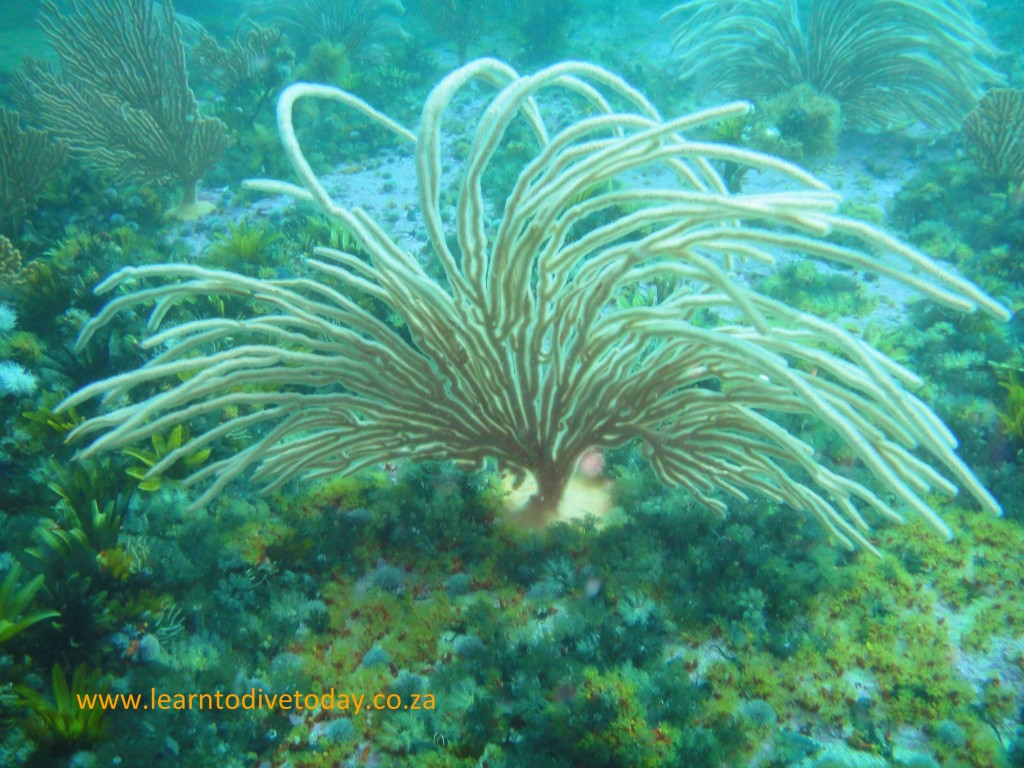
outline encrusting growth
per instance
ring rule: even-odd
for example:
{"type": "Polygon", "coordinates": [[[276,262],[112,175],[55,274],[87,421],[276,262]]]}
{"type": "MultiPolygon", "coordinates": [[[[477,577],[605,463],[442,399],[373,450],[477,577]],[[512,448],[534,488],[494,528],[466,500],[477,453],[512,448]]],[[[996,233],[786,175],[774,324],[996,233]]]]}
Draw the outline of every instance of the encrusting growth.
{"type": "Polygon", "coordinates": [[[838,197],[805,171],[775,158],[729,146],[686,138],[702,127],[745,113],[750,106],[739,102],[666,120],[630,85],[598,66],[569,61],[523,77],[498,60],[482,59],[459,68],[433,88],[415,135],[346,91],[326,86],[295,83],[281,97],[277,116],[284,146],[301,184],[256,180],[247,186],[316,204],[348,229],[368,258],[321,247],[309,262],[311,277],[266,281],[185,264],[127,267],[100,284],[99,293],[135,288],[113,300],[82,332],[82,345],[120,311],[155,301],[146,347],[160,351],[141,368],[86,387],[63,402],[64,409],[101,395],[112,408],[75,429],[72,439],[92,438],[82,456],[119,448],[192,420],[194,438],[150,469],[155,476],[188,453],[247,427],[253,432],[246,449],[202,466],[187,482],[211,481],[195,504],[205,503],[249,468],[272,490],[295,476],[346,473],[394,459],[450,459],[476,467],[489,460],[539,483],[526,513],[534,520],[552,519],[576,464],[586,452],[636,442],[662,482],[685,487],[710,508],[724,509],[723,495],[745,500],[751,491],[815,515],[844,543],[869,546],[863,509],[899,520],[898,506],[913,508],[946,535],[950,531],[923,496],[956,493],[955,481],[993,513],[1000,508],[955,454],[955,437],[909,388],[920,383],[916,376],[848,331],[760,294],[734,276],[740,260],[772,264],[781,255],[810,258],[879,273],[950,307],[1007,318],[1006,309],[920,253],[866,224],[836,214],[838,197]],[[305,159],[292,123],[295,103],[309,97],[347,105],[414,146],[420,208],[440,279],[400,246],[362,209],[345,207],[330,196],[305,159]],[[468,94],[477,118],[458,169],[455,233],[444,226],[443,121],[454,100],[468,94]],[[485,175],[496,164],[512,126],[527,129],[534,143],[507,198],[490,200],[485,175]],[[181,299],[220,292],[246,297],[263,307],[259,314],[164,322],[181,299]],[[783,191],[730,194],[713,164],[724,160],[774,174],[783,191]],[[840,469],[786,427],[798,421],[834,435],[858,461],[859,470],[840,469]],[[404,320],[408,338],[367,310],[359,295],[372,297],[404,320]],[[547,97],[582,107],[573,121],[555,123],[543,106],[547,97]],[[484,104],[472,86],[480,82],[497,90],[484,104]],[[649,297],[645,302],[617,302],[623,290],[649,297]],[[138,387],[156,383],[142,400],[129,400],[138,387]]]}

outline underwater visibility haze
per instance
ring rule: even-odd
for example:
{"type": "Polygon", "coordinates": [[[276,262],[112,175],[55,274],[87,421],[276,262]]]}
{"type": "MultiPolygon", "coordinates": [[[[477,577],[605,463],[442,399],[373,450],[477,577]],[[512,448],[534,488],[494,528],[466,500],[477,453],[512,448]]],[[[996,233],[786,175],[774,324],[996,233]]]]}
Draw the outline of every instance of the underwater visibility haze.
{"type": "Polygon", "coordinates": [[[1024,9],[1014,0],[693,0],[658,2],[495,0],[49,0],[0,6],[0,766],[319,766],[904,768],[1024,766],[1024,330],[1017,313],[1024,304],[1024,9]]]}

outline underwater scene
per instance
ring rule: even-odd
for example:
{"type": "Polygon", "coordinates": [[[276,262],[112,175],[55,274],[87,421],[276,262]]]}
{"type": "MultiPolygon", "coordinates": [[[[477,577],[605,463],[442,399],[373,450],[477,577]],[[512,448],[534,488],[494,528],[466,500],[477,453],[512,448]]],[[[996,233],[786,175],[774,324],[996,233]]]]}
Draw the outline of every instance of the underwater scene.
{"type": "Polygon", "coordinates": [[[1024,767],[1024,139],[1024,4],[1012,0],[45,0],[0,0],[0,767],[361,768],[997,768],[1024,767]]]}

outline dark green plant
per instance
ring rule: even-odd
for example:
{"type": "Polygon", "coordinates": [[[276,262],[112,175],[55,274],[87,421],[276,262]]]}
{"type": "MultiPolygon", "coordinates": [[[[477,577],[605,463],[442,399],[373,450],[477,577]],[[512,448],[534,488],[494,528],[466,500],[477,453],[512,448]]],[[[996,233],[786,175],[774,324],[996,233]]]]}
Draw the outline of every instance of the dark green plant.
{"type": "Polygon", "coordinates": [[[40,400],[39,407],[32,411],[26,411],[21,414],[23,421],[21,426],[27,431],[38,453],[44,450],[51,453],[59,449],[70,431],[86,420],[76,409],[69,409],[57,415],[52,409],[61,398],[60,393],[44,393],[40,400]]]}
{"type": "MultiPolygon", "coordinates": [[[[429,88],[438,71],[443,70],[438,54],[434,49],[424,48],[424,41],[416,36],[407,36],[389,46],[387,58],[368,67],[361,67],[358,72],[358,81],[352,90],[373,105],[387,105],[393,117],[406,125],[418,121],[423,96],[429,88]]],[[[364,142],[374,142],[383,139],[383,135],[375,132],[361,132],[359,139],[364,142]]]]}
{"type": "Polygon", "coordinates": [[[139,461],[141,465],[131,466],[126,470],[127,474],[139,481],[138,488],[144,491],[156,491],[163,487],[166,481],[192,473],[209,458],[211,451],[207,448],[187,452],[175,460],[174,466],[180,471],[162,472],[147,478],[147,473],[160,462],[179,449],[190,440],[190,431],[182,425],[176,425],[166,437],[159,433],[154,433],[150,439],[152,450],[131,447],[123,449],[123,453],[139,461]]]}
{"type": "Polygon", "coordinates": [[[306,254],[311,253],[315,247],[323,246],[349,253],[359,253],[359,245],[349,230],[339,223],[331,220],[322,215],[307,215],[299,221],[301,228],[296,237],[301,252],[306,254]]]}
{"type": "Polygon", "coordinates": [[[116,544],[122,520],[126,513],[133,490],[131,482],[120,472],[118,462],[108,457],[71,462],[63,467],[52,461],[51,466],[55,479],[47,485],[59,498],[58,516],[61,526],[70,529],[82,529],[95,549],[100,550],[116,544]]]}
{"type": "Polygon", "coordinates": [[[59,751],[71,750],[98,742],[106,736],[109,726],[105,708],[97,705],[90,708],[84,708],[79,705],[82,697],[107,694],[109,687],[103,680],[102,672],[98,669],[90,670],[83,663],[76,668],[69,683],[61,666],[54,664],[51,675],[52,697],[47,697],[24,685],[15,686],[15,691],[19,697],[18,704],[29,712],[28,731],[35,739],[59,751]]]}
{"type": "Polygon", "coordinates": [[[1010,295],[1024,282],[1024,261],[1017,256],[1024,246],[1024,221],[1005,182],[986,173],[968,159],[954,159],[929,164],[903,185],[891,203],[892,222],[907,231],[913,243],[927,250],[941,249],[937,255],[954,261],[964,273],[992,291],[1010,295]]]}
{"type": "Polygon", "coordinates": [[[782,93],[758,103],[758,109],[752,118],[748,144],[755,149],[799,162],[814,158],[827,157],[836,154],[842,118],[840,105],[834,98],[820,93],[807,83],[802,83],[782,93]]]}
{"type": "Polygon", "coordinates": [[[251,274],[268,265],[273,252],[273,246],[281,240],[280,234],[270,231],[267,227],[251,224],[245,219],[229,226],[229,231],[218,236],[207,250],[206,256],[210,264],[217,267],[229,267],[251,274]]]}
{"type": "Polygon", "coordinates": [[[92,289],[101,277],[122,264],[125,256],[119,244],[125,238],[79,233],[58,241],[45,250],[41,256],[25,264],[13,289],[14,299],[18,306],[31,309],[21,313],[20,326],[23,330],[34,332],[48,341],[55,340],[70,343],[69,338],[77,334],[78,326],[68,327],[67,310],[78,310],[88,315],[98,311],[99,305],[92,289]]]}
{"type": "Polygon", "coordinates": [[[36,561],[45,575],[45,588],[50,604],[60,612],[60,621],[53,623],[61,642],[50,643],[44,651],[49,658],[64,660],[68,649],[86,652],[97,647],[112,628],[114,621],[107,589],[120,586],[121,574],[111,567],[116,551],[133,484],[115,462],[90,460],[55,469],[55,480],[48,486],[59,497],[52,516],[44,517],[33,530],[36,545],[26,548],[26,553],[36,561]]]}
{"type": "Polygon", "coordinates": [[[21,280],[17,288],[18,305],[34,308],[31,313],[25,313],[21,319],[22,328],[44,336],[51,336],[55,333],[58,318],[74,304],[76,297],[84,293],[85,286],[79,275],[72,273],[72,264],[63,264],[47,259],[38,259],[29,263],[21,273],[21,280]]]}
{"type": "Polygon", "coordinates": [[[822,267],[807,261],[787,262],[759,281],[756,286],[765,294],[799,309],[829,318],[864,315],[874,309],[878,299],[866,289],[862,280],[850,273],[822,267]]]}
{"type": "Polygon", "coordinates": [[[295,72],[295,78],[299,80],[336,85],[340,87],[349,88],[355,84],[355,78],[347,49],[343,43],[333,43],[327,40],[322,40],[310,48],[307,58],[298,67],[295,72]]]}
{"type": "Polygon", "coordinates": [[[54,610],[38,610],[26,613],[36,594],[43,585],[44,579],[43,575],[38,575],[25,584],[20,586],[21,565],[14,562],[0,586],[0,646],[33,625],[45,620],[60,615],[54,610]]]}
{"type": "Polygon", "coordinates": [[[1000,422],[1006,435],[1020,445],[1024,445],[1024,371],[1003,368],[999,373],[999,386],[1006,390],[1005,400],[998,414],[1000,422]]]}
{"type": "Polygon", "coordinates": [[[64,517],[68,524],[64,525],[52,519],[40,523],[35,532],[40,545],[26,549],[27,553],[49,568],[64,571],[77,568],[76,573],[84,574],[97,571],[98,555],[109,546],[116,546],[116,532],[119,522],[113,515],[109,505],[101,511],[94,499],[89,515],[84,518],[90,522],[84,525],[77,514],[66,510],[64,517]],[[104,543],[108,546],[98,546],[104,543]]]}
{"type": "Polygon", "coordinates": [[[100,574],[101,553],[94,553],[95,573],[90,576],[88,571],[68,569],[48,578],[45,587],[49,601],[61,616],[53,622],[55,633],[44,646],[38,647],[34,656],[36,661],[67,662],[81,657],[98,658],[109,651],[109,637],[116,627],[123,626],[128,619],[122,613],[116,616],[113,610],[116,606],[105,586],[114,586],[121,583],[113,573],[100,574]]]}
{"type": "Polygon", "coordinates": [[[400,108],[403,106],[402,101],[412,101],[411,91],[422,75],[403,66],[393,60],[389,61],[371,69],[356,86],[359,91],[382,103],[393,103],[400,108]]]}

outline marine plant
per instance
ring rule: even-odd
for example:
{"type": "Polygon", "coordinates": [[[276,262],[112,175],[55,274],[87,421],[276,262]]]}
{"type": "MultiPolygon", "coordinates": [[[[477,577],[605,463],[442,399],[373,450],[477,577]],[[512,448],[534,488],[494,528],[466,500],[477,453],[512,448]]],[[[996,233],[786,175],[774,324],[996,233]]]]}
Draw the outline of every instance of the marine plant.
{"type": "Polygon", "coordinates": [[[257,269],[268,264],[272,246],[280,240],[281,236],[264,226],[251,224],[247,219],[228,226],[228,232],[218,235],[205,254],[210,263],[216,266],[248,271],[257,269]]]}
{"type": "Polygon", "coordinates": [[[76,576],[85,575],[94,570],[101,552],[116,546],[121,520],[111,502],[101,510],[94,499],[89,508],[80,511],[68,506],[54,519],[44,519],[36,529],[36,536],[41,545],[26,549],[27,554],[35,558],[46,567],[64,571],[73,570],[76,576]]]}
{"type": "Polygon", "coordinates": [[[758,111],[752,116],[746,137],[746,146],[804,164],[810,159],[832,156],[837,151],[841,122],[841,108],[834,98],[820,94],[808,84],[804,83],[758,103],[758,111]]]}
{"type": "Polygon", "coordinates": [[[238,408],[150,468],[155,476],[185,456],[243,428],[261,427],[246,448],[203,465],[185,483],[213,480],[194,503],[203,504],[255,464],[254,476],[273,490],[295,476],[347,473],[397,458],[453,459],[465,467],[494,459],[520,479],[532,474],[537,486],[518,519],[531,526],[553,519],[582,454],[635,442],[662,482],[685,488],[713,510],[726,509],[719,492],[745,501],[751,491],[816,516],[842,543],[870,546],[863,510],[901,520],[894,501],[924,516],[942,533],[951,533],[927,499],[956,491],[938,464],[990,512],[1000,508],[954,452],[955,439],[923,402],[908,391],[919,379],[836,325],[774,301],[729,275],[739,259],[774,264],[773,249],[886,275],[949,307],[1007,318],[1005,308],[916,251],[872,227],[834,212],[839,200],[824,184],[798,168],[770,156],[687,138],[686,133],[748,111],[748,103],[736,103],[665,121],[638,91],[600,67],[571,61],[524,77],[496,60],[472,61],[443,79],[427,99],[417,136],[346,91],[298,83],[285,91],[278,106],[283,143],[302,185],[260,180],[249,186],[315,203],[352,233],[370,260],[322,247],[308,264],[315,276],[266,281],[185,264],[127,267],[97,286],[100,293],[144,283],[111,302],[82,332],[83,345],[124,309],[156,300],[146,347],[162,350],[141,368],[85,387],[62,403],[64,409],[101,395],[115,406],[74,430],[73,439],[93,438],[80,457],[120,448],[200,416],[238,408]],[[311,169],[294,134],[293,108],[304,97],[347,104],[414,146],[422,216],[441,279],[436,279],[360,208],[349,209],[331,198],[311,169]],[[450,237],[443,224],[441,127],[450,104],[478,79],[498,87],[473,128],[458,180],[456,232],[450,237]],[[483,181],[496,150],[517,117],[531,130],[535,148],[492,224],[483,181]],[[157,330],[179,299],[219,292],[251,297],[265,313],[181,321],[157,330]],[[717,159],[747,164],[788,181],[787,191],[730,195],[711,163],[717,159]],[[536,98],[552,87],[583,98],[593,110],[551,133],[536,98]],[[864,471],[853,475],[786,429],[790,414],[832,436],[864,471]],[[675,290],[653,306],[617,307],[619,288],[675,277],[675,290]],[[384,303],[410,330],[406,339],[347,296],[353,289],[384,303]],[[628,170],[660,163],[677,183],[639,187],[628,170]],[[631,211],[592,229],[577,226],[613,207],[631,211]],[[571,205],[582,191],[616,177],[625,183],[571,205]],[[123,397],[156,382],[163,388],[133,402],[123,397]],[[711,325],[704,319],[721,310],[730,318],[711,325]]]}
{"type": "Polygon", "coordinates": [[[1020,223],[1020,187],[1006,177],[998,178],[983,170],[976,161],[963,157],[927,164],[901,188],[891,203],[890,213],[893,224],[907,231],[911,242],[940,258],[953,259],[962,270],[992,293],[1013,296],[1018,285],[1024,282],[1024,261],[1015,256],[1024,244],[1024,228],[1020,223]]]}
{"type": "Polygon", "coordinates": [[[23,316],[23,325],[41,336],[51,336],[55,334],[58,320],[73,304],[77,296],[84,296],[84,279],[88,275],[76,273],[73,263],[48,258],[32,260],[21,272],[21,278],[16,288],[20,305],[33,307],[33,311],[23,316]]]}
{"type": "Polygon", "coordinates": [[[75,427],[85,421],[85,417],[79,414],[77,409],[70,409],[60,414],[54,413],[52,409],[60,399],[55,393],[44,393],[36,409],[22,412],[23,427],[28,438],[29,447],[34,454],[56,453],[63,444],[68,433],[75,427]]]}
{"type": "Polygon", "coordinates": [[[327,40],[321,40],[311,47],[305,60],[295,70],[295,79],[336,85],[342,87],[349,87],[355,80],[347,48],[341,43],[333,43],[327,40]]]}
{"type": "Polygon", "coordinates": [[[139,182],[173,179],[182,186],[182,200],[167,213],[180,218],[194,218],[210,211],[213,205],[197,202],[197,184],[229,145],[228,129],[220,120],[203,116],[188,82],[183,44],[171,1],[166,0],[158,6],[153,0],[72,0],[67,16],[52,2],[45,2],[41,22],[62,66],[57,73],[45,62],[28,60],[17,84],[24,109],[32,111],[44,125],[65,141],[71,151],[95,167],[111,171],[126,181],[139,182]]]}
{"type": "Polygon", "coordinates": [[[38,367],[44,362],[45,357],[40,340],[35,334],[25,331],[16,331],[7,338],[0,341],[0,349],[4,349],[6,355],[24,365],[31,367],[38,367]]]}
{"type": "MultiPolygon", "coordinates": [[[[78,648],[97,641],[111,619],[103,582],[109,582],[109,559],[119,548],[121,528],[133,487],[120,466],[106,458],[101,461],[63,468],[55,461],[42,465],[38,471],[53,477],[48,487],[58,500],[51,511],[33,516],[36,524],[31,532],[36,544],[24,548],[45,577],[45,588],[50,604],[61,612],[61,621],[54,624],[55,630],[78,648]]],[[[45,498],[45,491],[37,485],[31,495],[33,505],[45,498]]],[[[54,643],[46,652],[57,654],[61,648],[54,643]]]]}
{"type": "MultiPolygon", "coordinates": [[[[152,450],[130,447],[123,449],[124,453],[140,463],[126,469],[127,474],[139,481],[138,489],[145,491],[156,491],[163,487],[165,479],[171,479],[171,475],[148,476],[149,470],[158,463],[171,452],[181,447],[191,437],[185,425],[178,424],[165,436],[155,432],[150,438],[152,450]]],[[[180,460],[176,467],[188,475],[194,472],[206,461],[210,454],[210,449],[200,449],[180,460]]]]}
{"type": "MultiPolygon", "coordinates": [[[[151,260],[151,254],[142,255],[136,248],[122,248],[123,238],[79,233],[57,241],[37,258],[29,262],[21,270],[11,292],[19,306],[32,308],[30,312],[22,312],[22,326],[38,335],[48,342],[68,342],[76,334],[83,317],[93,313],[98,309],[97,300],[90,290],[102,274],[128,259],[136,263],[151,260]]],[[[95,349],[79,356],[61,348],[59,343],[48,350],[53,357],[61,357],[59,368],[71,378],[75,378],[76,371],[84,371],[97,364],[103,366],[109,358],[116,356],[117,343],[104,350],[95,349]]]]}
{"type": "Polygon", "coordinates": [[[1010,368],[1000,369],[999,384],[1006,392],[1004,404],[998,415],[1005,434],[1022,447],[1024,447],[1024,371],[1010,368]]]}
{"type": "MultiPolygon", "coordinates": [[[[591,765],[633,765],[685,753],[686,766],[809,765],[842,734],[851,754],[894,765],[935,765],[909,756],[908,746],[952,765],[999,766],[994,728],[1008,741],[1014,720],[988,717],[986,710],[1005,715],[1017,658],[1015,642],[1024,612],[1016,587],[1022,573],[1020,526],[956,507],[946,513],[958,539],[944,543],[921,519],[877,531],[884,558],[853,557],[832,547],[816,525],[793,530],[786,513],[760,501],[731,510],[727,525],[679,491],[662,490],[649,469],[634,461],[629,474],[643,474],[644,485],[623,502],[634,513],[617,525],[556,525],[536,535],[521,535],[466,507],[479,504],[478,492],[451,466],[403,463],[392,481],[382,472],[326,481],[333,486],[373,485],[334,502],[264,505],[248,524],[241,509],[234,521],[249,529],[279,528],[281,516],[313,538],[315,559],[329,562],[316,588],[328,611],[323,635],[304,635],[301,651],[286,654],[261,681],[283,688],[305,672],[313,689],[344,679],[350,686],[399,692],[428,691],[436,696],[436,709],[355,729],[358,719],[330,720],[314,715],[277,729],[289,752],[265,757],[268,763],[327,765],[378,761],[418,765],[569,765],[585,751],[591,765]],[[950,664],[961,626],[969,648],[1007,655],[1009,668],[1000,685],[950,664]],[[948,722],[958,725],[959,742],[945,745],[948,722]]],[[[221,540],[238,541],[225,527],[224,512],[236,500],[222,499],[216,504],[221,540]]],[[[262,596],[237,611],[271,616],[262,596]]],[[[633,453],[623,448],[610,461],[626,461],[633,453]]],[[[224,560],[223,547],[209,557],[224,560]]],[[[195,529],[176,534],[191,540],[195,529]]]]}
{"type": "Polygon", "coordinates": [[[877,304],[877,298],[867,290],[860,280],[846,272],[816,269],[814,264],[806,261],[786,264],[757,281],[758,291],[788,304],[797,309],[811,312],[816,315],[832,319],[839,317],[862,316],[869,314],[877,304]]]}
{"type": "Polygon", "coordinates": [[[39,574],[24,585],[20,584],[21,568],[20,564],[14,562],[0,585],[0,646],[30,627],[42,621],[59,615],[56,611],[44,609],[27,612],[27,609],[44,582],[44,577],[39,574]]]}
{"type": "Polygon", "coordinates": [[[20,706],[29,712],[29,731],[36,739],[61,751],[70,750],[98,742],[106,736],[110,724],[105,707],[95,706],[89,708],[81,707],[79,703],[82,696],[105,695],[110,687],[103,683],[103,675],[100,669],[90,670],[84,663],[76,667],[69,682],[61,666],[54,664],[51,675],[52,697],[48,698],[37,691],[24,685],[15,686],[20,706]]]}
{"type": "Polygon", "coordinates": [[[294,238],[299,244],[301,252],[311,252],[315,247],[325,244],[334,249],[352,253],[359,247],[351,233],[337,222],[321,215],[307,215],[297,222],[300,228],[294,238]]]}
{"type": "Polygon", "coordinates": [[[106,496],[107,484],[122,484],[126,482],[124,474],[113,470],[109,462],[105,461],[71,471],[71,477],[61,478],[49,487],[60,497],[53,514],[40,519],[33,532],[37,544],[24,550],[43,571],[48,602],[60,613],[60,621],[53,625],[60,640],[39,651],[59,658],[68,649],[73,648],[83,653],[95,650],[111,630],[115,619],[111,609],[115,606],[108,598],[108,589],[121,579],[110,569],[107,554],[117,548],[129,494],[106,496]],[[93,487],[84,485],[92,479],[93,487]]]}
{"type": "Polygon", "coordinates": [[[417,100],[414,95],[419,89],[420,83],[424,78],[425,72],[420,66],[422,52],[410,53],[411,44],[405,43],[388,61],[371,69],[362,77],[361,82],[366,93],[378,94],[400,110],[413,106],[414,113],[417,100]],[[412,63],[408,63],[411,57],[412,63]]]}
{"type": "Polygon", "coordinates": [[[1003,76],[982,61],[999,55],[982,28],[972,19],[967,0],[704,0],[687,0],[669,11],[662,20],[677,22],[672,45],[680,57],[680,78],[695,81],[699,88],[761,101],[804,83],[840,103],[846,127],[883,128],[916,120],[934,128],[955,128],[977,101],[987,83],[1002,83],[1003,76]]]}

